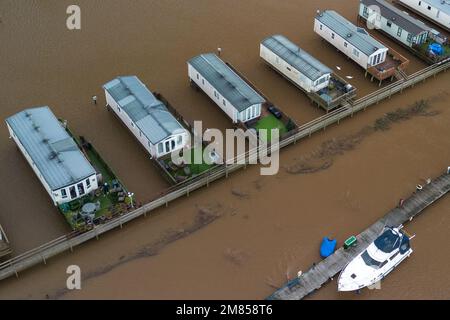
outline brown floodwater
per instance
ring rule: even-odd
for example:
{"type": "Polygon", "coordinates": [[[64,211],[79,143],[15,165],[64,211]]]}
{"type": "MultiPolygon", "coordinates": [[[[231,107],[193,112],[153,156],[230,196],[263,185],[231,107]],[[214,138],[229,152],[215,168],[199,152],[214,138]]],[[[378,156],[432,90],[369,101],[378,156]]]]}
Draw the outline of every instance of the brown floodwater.
{"type": "MultiPolygon", "coordinates": [[[[47,295],[57,298],[140,298],[153,299],[176,298],[248,298],[261,299],[270,294],[274,288],[320,259],[318,249],[322,236],[333,235],[341,242],[350,235],[358,233],[382,216],[426,178],[439,175],[450,163],[450,113],[448,109],[450,74],[446,73],[368,110],[282,152],[280,173],[272,177],[260,177],[258,167],[250,167],[170,205],[101,238],[51,260],[47,266],[39,266],[21,274],[20,278],[1,281],[0,298],[43,298],[47,295]],[[355,134],[388,112],[400,107],[405,108],[424,97],[437,115],[411,118],[385,131],[364,136],[340,154],[330,157],[331,166],[314,174],[294,175],[287,171],[306,155],[311,155],[325,141],[355,134]],[[84,274],[83,291],[65,294],[65,268],[71,264],[80,264],[84,274]],[[198,227],[199,211],[218,216],[210,225],[198,227]]],[[[283,34],[333,68],[339,66],[341,76],[353,76],[351,83],[357,87],[360,97],[377,89],[378,85],[365,78],[362,70],[316,36],[312,30],[313,17],[317,9],[334,8],[351,20],[356,21],[358,1],[321,0],[317,1],[232,0],[149,1],[101,0],[78,0],[82,13],[82,31],[68,31],[65,26],[66,10],[71,0],[1,0],[0,5],[0,115],[2,119],[29,106],[49,105],[58,117],[67,119],[72,130],[90,139],[117,174],[142,202],[147,201],[169,186],[127,130],[106,110],[101,85],[118,75],[137,74],[152,90],[160,92],[189,120],[204,120],[204,127],[228,128],[232,124],[206,97],[188,86],[186,60],[198,54],[222,48],[224,59],[232,63],[299,125],[322,115],[322,111],[310,105],[304,94],[267,67],[259,59],[258,44],[264,37],[277,33],[283,34]],[[99,96],[99,105],[92,106],[91,95],[99,96]]],[[[366,292],[359,296],[336,294],[336,284],[330,284],[310,298],[334,299],[389,298],[449,298],[448,251],[441,249],[449,230],[449,198],[437,203],[406,228],[417,236],[413,243],[415,253],[383,282],[383,290],[366,292]]],[[[17,254],[66,233],[69,229],[18,150],[10,140],[4,125],[0,138],[1,188],[0,221],[7,231],[17,254]]],[[[412,60],[409,74],[426,66],[385,37],[378,37],[412,60]]]]}

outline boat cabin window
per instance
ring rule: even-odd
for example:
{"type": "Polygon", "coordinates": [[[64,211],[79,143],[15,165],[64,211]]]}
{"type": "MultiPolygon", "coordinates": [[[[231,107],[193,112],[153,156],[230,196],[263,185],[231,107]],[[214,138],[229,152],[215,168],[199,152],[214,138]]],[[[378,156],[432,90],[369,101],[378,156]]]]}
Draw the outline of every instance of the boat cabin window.
{"type": "Polygon", "coordinates": [[[368,254],[367,249],[361,256],[367,266],[369,266],[378,269],[382,263],[374,259],[368,254]]]}
{"type": "Polygon", "coordinates": [[[390,260],[393,260],[399,253],[400,252],[396,252],[391,258],[390,256],[390,260]]]}
{"type": "Polygon", "coordinates": [[[404,236],[401,242],[400,247],[400,252],[401,254],[405,254],[410,248],[410,241],[408,237],[406,236],[404,236]]]}

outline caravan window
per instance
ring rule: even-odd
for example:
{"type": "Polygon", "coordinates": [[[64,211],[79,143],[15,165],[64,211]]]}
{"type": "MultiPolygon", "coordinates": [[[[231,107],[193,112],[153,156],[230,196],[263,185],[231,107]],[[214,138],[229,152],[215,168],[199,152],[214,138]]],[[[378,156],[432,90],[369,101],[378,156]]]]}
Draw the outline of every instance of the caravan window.
{"type": "Polygon", "coordinates": [[[183,138],[181,135],[179,136],[178,136],[177,140],[177,144],[178,146],[182,144],[183,138]]]}
{"type": "Polygon", "coordinates": [[[78,188],[78,192],[80,196],[85,194],[85,191],[83,183],[79,183],[77,186],[78,188]]]}
{"type": "Polygon", "coordinates": [[[163,148],[163,144],[161,143],[159,143],[158,146],[158,153],[161,154],[164,152],[163,148]]]}
{"type": "Polygon", "coordinates": [[[368,7],[365,6],[363,11],[363,15],[366,17],[368,17],[369,13],[368,11],[368,7]]]}
{"type": "Polygon", "coordinates": [[[168,140],[165,144],[165,152],[170,152],[170,143],[168,140]]]}
{"type": "Polygon", "coordinates": [[[86,182],[85,180],[87,188],[90,188],[91,186],[91,184],[90,179],[86,179],[86,182]]]}
{"type": "Polygon", "coordinates": [[[409,33],[407,37],[407,42],[411,43],[412,39],[412,35],[409,33]]]}
{"type": "Polygon", "coordinates": [[[175,140],[171,140],[171,150],[174,150],[176,145],[175,144],[175,140]]]}
{"type": "Polygon", "coordinates": [[[398,29],[397,36],[399,36],[399,38],[402,34],[402,28],[399,27],[398,29]]]}
{"type": "Polygon", "coordinates": [[[63,199],[66,198],[67,198],[67,193],[66,189],[61,189],[61,195],[63,199]]]}
{"type": "Polygon", "coordinates": [[[71,186],[69,189],[71,199],[73,199],[77,197],[77,195],[76,191],[75,186],[71,186]]]}
{"type": "Polygon", "coordinates": [[[353,48],[353,55],[357,57],[359,57],[359,51],[355,48],[353,48]]]}

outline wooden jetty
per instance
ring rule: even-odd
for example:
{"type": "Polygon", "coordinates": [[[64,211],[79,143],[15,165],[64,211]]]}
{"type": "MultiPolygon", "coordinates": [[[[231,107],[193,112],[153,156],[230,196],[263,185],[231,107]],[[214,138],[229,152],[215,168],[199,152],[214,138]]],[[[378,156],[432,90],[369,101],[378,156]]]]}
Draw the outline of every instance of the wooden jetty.
{"type": "Polygon", "coordinates": [[[356,237],[358,241],[357,246],[347,249],[341,248],[329,257],[314,265],[306,272],[299,277],[291,281],[268,298],[270,300],[299,300],[319,289],[344,269],[346,265],[367,248],[380,234],[385,226],[392,226],[397,227],[411,221],[417,216],[426,208],[438,200],[450,191],[450,174],[446,173],[428,184],[421,190],[416,192],[399,207],[394,209],[356,237]]]}

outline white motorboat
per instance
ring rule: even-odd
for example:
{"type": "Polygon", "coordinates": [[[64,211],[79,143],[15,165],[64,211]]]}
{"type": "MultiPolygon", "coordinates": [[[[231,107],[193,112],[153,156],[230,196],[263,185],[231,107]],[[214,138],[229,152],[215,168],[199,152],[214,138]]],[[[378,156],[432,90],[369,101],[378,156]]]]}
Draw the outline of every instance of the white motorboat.
{"type": "Polygon", "coordinates": [[[384,278],[393,270],[405,259],[410,256],[413,251],[410,246],[411,237],[406,234],[401,228],[397,228],[385,227],[382,233],[365,251],[360,254],[346,266],[339,276],[338,285],[338,291],[356,291],[366,287],[373,286],[384,278]]]}

